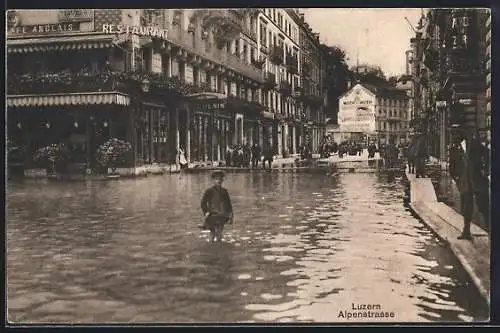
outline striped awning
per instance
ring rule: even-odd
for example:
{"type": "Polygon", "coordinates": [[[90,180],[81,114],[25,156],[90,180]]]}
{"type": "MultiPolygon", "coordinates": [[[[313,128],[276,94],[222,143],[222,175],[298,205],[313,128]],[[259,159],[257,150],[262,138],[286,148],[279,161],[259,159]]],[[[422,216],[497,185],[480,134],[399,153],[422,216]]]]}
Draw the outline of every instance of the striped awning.
{"type": "Polygon", "coordinates": [[[129,96],[115,92],[97,92],[93,93],[79,93],[57,94],[31,95],[7,95],[7,103],[8,107],[22,107],[45,106],[72,105],[92,105],[113,104],[126,106],[130,104],[130,100],[129,96]]]}
{"type": "Polygon", "coordinates": [[[57,51],[78,50],[95,49],[110,48],[125,41],[123,36],[107,34],[87,34],[83,35],[78,35],[50,37],[26,38],[7,39],[7,53],[23,53],[36,52],[57,51]]]}

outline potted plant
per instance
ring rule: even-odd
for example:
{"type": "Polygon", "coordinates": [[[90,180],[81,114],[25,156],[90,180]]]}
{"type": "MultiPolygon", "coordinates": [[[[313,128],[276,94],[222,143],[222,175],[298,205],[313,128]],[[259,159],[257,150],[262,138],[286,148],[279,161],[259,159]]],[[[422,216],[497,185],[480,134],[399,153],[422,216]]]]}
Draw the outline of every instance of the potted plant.
{"type": "Polygon", "coordinates": [[[110,178],[115,178],[119,176],[116,171],[117,167],[125,166],[130,160],[130,155],[132,152],[132,148],[130,143],[124,140],[116,138],[111,138],[100,146],[97,152],[96,159],[99,164],[107,169],[110,178]]]}
{"type": "Polygon", "coordinates": [[[33,159],[35,163],[44,167],[47,171],[47,175],[57,175],[66,172],[68,163],[70,155],[69,150],[64,143],[57,143],[38,149],[35,153],[33,159]]]}

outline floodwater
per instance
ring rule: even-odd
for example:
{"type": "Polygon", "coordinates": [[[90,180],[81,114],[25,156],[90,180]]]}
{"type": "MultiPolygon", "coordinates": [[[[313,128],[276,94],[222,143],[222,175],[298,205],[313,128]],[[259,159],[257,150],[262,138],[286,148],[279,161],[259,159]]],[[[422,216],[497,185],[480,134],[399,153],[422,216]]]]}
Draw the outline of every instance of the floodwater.
{"type": "Polygon", "coordinates": [[[9,183],[7,189],[7,267],[8,317],[11,322],[25,323],[256,322],[312,322],[465,321],[488,320],[488,307],[451,253],[403,205],[404,185],[396,178],[375,174],[342,174],[335,176],[298,173],[230,173],[224,184],[231,194],[235,213],[234,225],[226,228],[224,243],[208,244],[208,234],[196,227],[201,222],[200,199],[204,189],[211,185],[210,174],[163,175],[144,178],[103,181],[71,182],[30,181],[9,183]],[[370,308],[374,309],[370,317],[352,317],[370,308]]]}

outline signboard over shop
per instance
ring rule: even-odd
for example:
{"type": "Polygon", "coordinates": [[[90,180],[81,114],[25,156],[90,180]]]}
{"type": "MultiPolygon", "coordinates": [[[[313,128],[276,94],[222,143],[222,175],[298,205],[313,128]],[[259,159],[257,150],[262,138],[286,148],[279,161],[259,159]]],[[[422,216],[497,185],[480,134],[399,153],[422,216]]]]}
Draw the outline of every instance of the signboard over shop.
{"type": "Polygon", "coordinates": [[[59,21],[62,22],[89,22],[93,20],[93,10],[91,9],[64,9],[59,11],[59,21]]]}
{"type": "Polygon", "coordinates": [[[29,25],[17,26],[10,28],[8,32],[11,34],[21,35],[36,34],[62,33],[80,31],[80,25],[72,23],[64,23],[62,24],[55,24],[33,25],[29,25]]]}
{"type": "Polygon", "coordinates": [[[167,39],[167,30],[154,26],[135,26],[125,25],[117,24],[119,25],[111,24],[102,24],[102,32],[108,34],[128,34],[126,35],[132,34],[140,36],[151,37],[155,37],[163,39],[167,39]]]}
{"type": "Polygon", "coordinates": [[[357,98],[357,99],[349,101],[343,101],[343,104],[346,105],[369,105],[373,103],[373,101],[371,100],[359,100],[359,98],[357,98]]]}
{"type": "Polygon", "coordinates": [[[85,9],[72,9],[68,10],[60,10],[53,13],[51,12],[42,23],[39,16],[33,11],[21,11],[11,10],[7,12],[8,18],[7,23],[8,29],[7,31],[9,35],[33,35],[56,34],[61,34],[81,31],[80,24],[93,21],[93,10],[85,9]]]}

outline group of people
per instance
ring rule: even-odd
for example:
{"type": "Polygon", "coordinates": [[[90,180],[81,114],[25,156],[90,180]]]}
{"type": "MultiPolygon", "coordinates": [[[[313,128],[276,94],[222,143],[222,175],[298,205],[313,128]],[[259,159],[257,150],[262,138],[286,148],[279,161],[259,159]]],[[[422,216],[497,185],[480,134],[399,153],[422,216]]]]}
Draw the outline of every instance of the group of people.
{"type": "Polygon", "coordinates": [[[416,178],[420,178],[424,177],[425,171],[425,162],[428,157],[427,149],[427,145],[425,137],[422,133],[417,131],[409,143],[403,146],[403,156],[406,158],[408,166],[408,172],[416,175],[416,178]]]}
{"type": "MultiPolygon", "coordinates": [[[[478,209],[478,212],[482,215],[486,229],[490,227],[490,150],[486,141],[481,139],[478,133],[465,130],[466,129],[456,129],[453,134],[453,140],[450,147],[449,154],[449,172],[459,191],[460,195],[460,210],[463,217],[464,227],[458,239],[472,240],[471,227],[474,208],[474,198],[478,209]]],[[[414,173],[417,178],[425,176],[425,162],[428,157],[427,145],[424,134],[417,132],[409,144],[405,149],[405,156],[407,160],[409,173],[414,173]]]]}
{"type": "MultiPolygon", "coordinates": [[[[490,228],[490,148],[485,140],[481,140],[478,133],[469,133],[463,130],[455,133],[449,154],[449,171],[460,192],[461,211],[464,223],[463,229],[458,239],[472,240],[471,223],[473,215],[474,199],[488,229],[490,228]]],[[[221,241],[224,224],[233,224],[233,211],[230,197],[228,191],[221,186],[225,175],[222,171],[217,171],[212,174],[215,184],[204,192],[201,202],[201,208],[204,215],[205,221],[201,228],[210,230],[210,242],[221,241]]],[[[384,158],[384,162],[390,166],[395,159],[405,158],[408,164],[409,173],[415,173],[417,177],[424,177],[425,171],[425,162],[428,156],[425,136],[418,131],[410,141],[396,146],[393,140],[386,144],[381,144],[379,148],[373,143],[368,144],[368,150],[369,156],[373,157],[376,151],[380,151],[384,158]]],[[[261,149],[257,144],[252,147],[235,146],[229,157],[236,153],[237,158],[231,160],[240,163],[250,156],[253,166],[257,165],[261,157],[261,149]],[[245,156],[245,147],[247,151],[245,156]]],[[[272,157],[264,151],[264,161],[272,157]]],[[[337,148],[340,154],[340,144],[337,148]]]]}
{"type": "Polygon", "coordinates": [[[262,167],[265,168],[267,163],[270,169],[274,158],[274,154],[269,144],[265,146],[269,148],[262,149],[256,142],[254,145],[244,144],[246,145],[236,145],[229,147],[226,153],[226,160],[225,162],[227,167],[249,168],[250,166],[255,169],[258,168],[258,164],[262,159],[262,167]]]}

